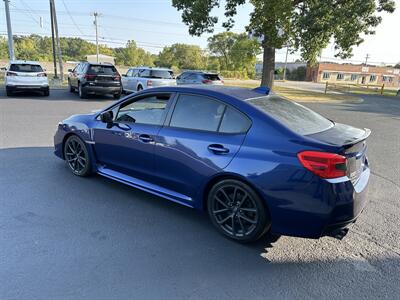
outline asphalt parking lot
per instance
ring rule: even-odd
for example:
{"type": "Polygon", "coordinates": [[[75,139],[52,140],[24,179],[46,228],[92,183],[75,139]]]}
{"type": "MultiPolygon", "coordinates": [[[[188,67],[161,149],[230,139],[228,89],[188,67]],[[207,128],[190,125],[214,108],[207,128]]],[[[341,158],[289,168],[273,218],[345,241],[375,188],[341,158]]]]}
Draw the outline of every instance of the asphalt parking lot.
{"type": "Polygon", "coordinates": [[[82,179],[72,175],[64,163],[53,155],[52,138],[58,122],[71,114],[88,112],[105,106],[114,99],[105,97],[82,100],[64,90],[52,91],[49,98],[30,94],[7,98],[1,89],[0,94],[0,299],[206,299],[337,298],[399,299],[400,288],[400,99],[365,96],[363,104],[305,104],[335,121],[372,129],[373,133],[369,140],[369,157],[372,169],[369,193],[369,206],[342,241],[326,237],[316,240],[283,237],[273,244],[266,239],[251,245],[242,245],[223,238],[213,228],[206,215],[98,176],[82,179]]]}

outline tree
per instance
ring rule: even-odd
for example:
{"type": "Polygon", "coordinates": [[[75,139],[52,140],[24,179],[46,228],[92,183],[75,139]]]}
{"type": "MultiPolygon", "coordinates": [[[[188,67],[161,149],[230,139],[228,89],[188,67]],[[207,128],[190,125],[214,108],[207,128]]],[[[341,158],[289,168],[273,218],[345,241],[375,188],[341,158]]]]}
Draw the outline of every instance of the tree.
{"type": "Polygon", "coordinates": [[[200,47],[196,45],[192,45],[182,44],[177,43],[170,46],[164,47],[162,51],[159,53],[158,60],[158,65],[162,67],[166,67],[170,68],[173,66],[177,67],[182,70],[182,69],[186,69],[199,70],[206,68],[207,64],[207,56],[203,52],[203,51],[200,47]]]}
{"type": "Polygon", "coordinates": [[[222,70],[239,71],[245,71],[249,75],[254,75],[255,71],[256,56],[260,53],[260,47],[257,41],[248,38],[246,34],[238,34],[230,32],[223,32],[213,36],[208,39],[208,48],[213,56],[219,58],[219,65],[222,70]]]}
{"type": "MultiPolygon", "coordinates": [[[[263,63],[262,86],[273,86],[275,59],[275,50],[288,45],[295,51],[300,51],[303,59],[312,65],[320,53],[333,39],[337,51],[336,56],[342,58],[349,58],[352,54],[352,47],[363,42],[362,34],[374,34],[373,28],[378,26],[382,18],[376,13],[383,12],[394,12],[395,4],[393,0],[334,0],[330,1],[320,0],[248,0],[253,6],[253,11],[250,16],[250,21],[246,29],[254,35],[260,38],[263,51],[263,63]]],[[[182,12],[182,21],[189,26],[189,34],[199,36],[205,32],[211,33],[218,20],[216,16],[211,15],[212,9],[219,6],[221,1],[217,0],[172,0],[172,5],[182,12]]],[[[234,26],[234,17],[237,12],[237,7],[246,3],[246,0],[225,0],[225,15],[227,19],[222,25],[229,30],[234,26]]]]}
{"type": "Polygon", "coordinates": [[[135,41],[128,41],[125,48],[116,48],[114,51],[116,58],[116,63],[128,66],[153,66],[154,64],[153,56],[148,52],[141,48],[136,45],[135,41]]]}

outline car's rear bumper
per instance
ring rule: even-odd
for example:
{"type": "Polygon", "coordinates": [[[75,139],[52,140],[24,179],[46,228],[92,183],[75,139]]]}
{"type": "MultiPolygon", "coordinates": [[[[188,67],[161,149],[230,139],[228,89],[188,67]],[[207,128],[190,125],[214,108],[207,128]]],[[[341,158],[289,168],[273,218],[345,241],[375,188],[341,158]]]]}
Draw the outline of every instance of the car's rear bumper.
{"type": "Polygon", "coordinates": [[[45,91],[49,89],[49,85],[29,85],[23,84],[25,85],[6,85],[6,88],[11,91],[26,91],[30,90],[45,91]]]}
{"type": "Polygon", "coordinates": [[[122,89],[122,86],[120,85],[108,86],[103,86],[86,84],[86,85],[82,87],[82,91],[85,93],[90,94],[114,94],[121,93],[122,89]]]}

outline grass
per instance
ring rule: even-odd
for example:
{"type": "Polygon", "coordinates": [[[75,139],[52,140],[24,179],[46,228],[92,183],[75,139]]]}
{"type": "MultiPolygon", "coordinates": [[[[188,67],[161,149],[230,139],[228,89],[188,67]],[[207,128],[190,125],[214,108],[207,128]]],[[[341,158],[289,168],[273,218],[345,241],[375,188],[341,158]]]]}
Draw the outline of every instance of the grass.
{"type": "Polygon", "coordinates": [[[384,96],[389,96],[393,97],[397,95],[397,90],[392,88],[384,88],[383,93],[382,95],[381,92],[381,86],[369,86],[349,85],[329,84],[328,87],[328,91],[330,90],[343,92],[347,93],[358,94],[384,96]]]}
{"type": "MultiPolygon", "coordinates": [[[[291,88],[276,86],[274,86],[273,91],[278,94],[292,100],[300,102],[358,102],[362,101],[360,98],[352,96],[347,95],[335,94],[327,94],[309,91],[302,90],[291,88]]],[[[251,82],[241,81],[236,82],[230,81],[225,83],[225,85],[230,86],[236,86],[248,88],[255,88],[259,86],[259,82],[249,81],[251,82]]]]}

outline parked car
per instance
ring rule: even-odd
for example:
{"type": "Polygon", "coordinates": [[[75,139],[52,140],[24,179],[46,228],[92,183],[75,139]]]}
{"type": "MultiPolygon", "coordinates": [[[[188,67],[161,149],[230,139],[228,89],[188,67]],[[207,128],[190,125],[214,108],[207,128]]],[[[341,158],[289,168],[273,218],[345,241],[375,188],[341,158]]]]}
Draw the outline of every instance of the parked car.
{"type": "Polygon", "coordinates": [[[122,76],[122,81],[123,91],[127,93],[131,93],[139,91],[150,88],[164,86],[172,86],[176,85],[176,80],[173,71],[169,69],[160,68],[138,67],[130,68],[125,75],[122,76]]]}
{"type": "Polygon", "coordinates": [[[121,77],[114,65],[107,63],[98,63],[80,62],[73,70],[69,69],[68,82],[70,92],[75,92],[77,89],[80,98],[86,98],[88,94],[96,94],[101,95],[110,94],[117,99],[121,96],[122,88],[121,81],[121,77]]]}
{"type": "Polygon", "coordinates": [[[14,61],[10,61],[9,66],[5,70],[5,82],[6,92],[7,96],[11,96],[14,92],[23,91],[41,91],[44,96],[49,96],[49,84],[48,80],[47,75],[42,67],[39,62],[29,61],[16,60],[14,61]]]}
{"type": "Polygon", "coordinates": [[[65,160],[72,173],[81,177],[95,173],[192,208],[207,211],[215,227],[224,235],[235,240],[245,242],[255,241],[267,233],[312,238],[328,235],[341,238],[346,234],[349,224],[354,223],[366,205],[366,194],[370,173],[366,151],[366,141],[371,131],[367,129],[361,129],[331,121],[303,106],[273,94],[266,94],[266,90],[260,88],[254,90],[230,87],[177,87],[153,88],[127,97],[96,113],[75,115],[59,123],[54,139],[56,155],[65,160]]]}
{"type": "Polygon", "coordinates": [[[222,78],[219,74],[200,71],[185,71],[177,77],[177,85],[194,84],[219,85],[223,85],[224,83],[223,79],[222,78]]]}

